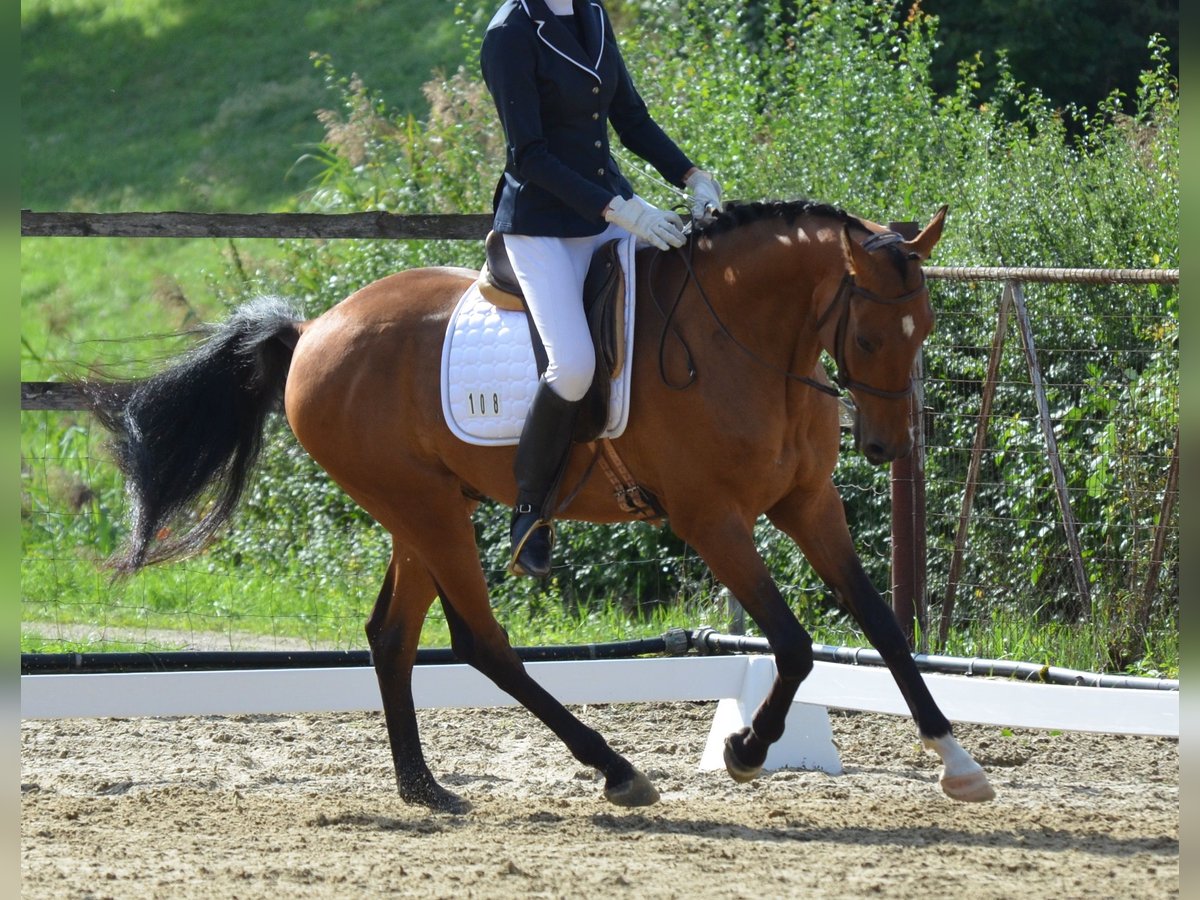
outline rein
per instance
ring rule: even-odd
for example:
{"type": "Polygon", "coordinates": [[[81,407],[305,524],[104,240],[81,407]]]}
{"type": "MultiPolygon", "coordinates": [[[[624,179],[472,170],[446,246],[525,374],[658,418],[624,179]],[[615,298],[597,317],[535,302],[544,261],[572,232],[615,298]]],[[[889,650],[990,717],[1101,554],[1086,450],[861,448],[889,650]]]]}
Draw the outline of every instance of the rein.
{"type": "MultiPolygon", "coordinates": [[[[695,272],[692,261],[696,241],[689,241],[687,254],[681,254],[687,274],[668,310],[664,311],[653,287],[654,268],[663,251],[659,251],[652,257],[647,280],[649,292],[664,320],[659,342],[659,371],[662,382],[673,390],[684,390],[694,383],[698,373],[690,349],[683,338],[673,326],[673,320],[689,280],[695,283],[696,289],[710,315],[723,335],[755,363],[771,371],[832,396],[853,409],[853,401],[842,397],[842,390],[859,390],[880,398],[897,399],[909,396],[914,391],[914,383],[910,375],[907,386],[900,390],[884,390],[853,379],[849,374],[845,359],[845,335],[852,299],[857,296],[883,305],[902,305],[918,297],[926,288],[924,272],[919,287],[896,298],[882,297],[858,285],[850,272],[845,273],[836,295],[817,323],[818,330],[824,326],[835,309],[841,309],[834,340],[834,355],[837,371],[835,378],[836,388],[805,375],[801,375],[765,360],[734,336],[718,314],[695,272]],[[688,379],[681,384],[671,382],[665,370],[665,347],[668,334],[673,334],[682,346],[687,360],[688,379]]],[[[871,235],[862,245],[867,252],[904,240],[900,234],[889,231],[871,235]]]]}

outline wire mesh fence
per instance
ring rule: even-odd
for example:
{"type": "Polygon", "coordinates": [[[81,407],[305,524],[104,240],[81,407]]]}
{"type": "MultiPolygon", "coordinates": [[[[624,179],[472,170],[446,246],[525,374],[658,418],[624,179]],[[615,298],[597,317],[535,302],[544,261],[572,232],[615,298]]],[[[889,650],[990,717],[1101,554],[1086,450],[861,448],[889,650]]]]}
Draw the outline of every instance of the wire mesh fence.
{"type": "Polygon", "coordinates": [[[1114,659],[1135,654],[1148,629],[1173,623],[1178,609],[1178,320],[1174,288],[1158,284],[1054,282],[1032,283],[961,280],[939,284],[939,321],[926,355],[927,463],[930,628],[943,637],[947,630],[1004,615],[1090,624],[1105,631],[1114,659]]]}
{"type": "MultiPolygon", "coordinates": [[[[917,612],[926,646],[944,646],[948,632],[987,626],[999,617],[1099,627],[1116,655],[1135,655],[1148,630],[1172,626],[1178,609],[1178,340],[1173,288],[1141,284],[1032,283],[1019,290],[1027,315],[1025,334],[1012,307],[1012,286],[995,281],[941,280],[933,288],[939,321],[924,356],[927,585],[917,612]],[[1062,493],[1055,480],[1054,456],[1061,462],[1062,493]]],[[[23,634],[28,647],[58,640],[114,649],[143,645],[213,647],[363,646],[362,625],[387,560],[387,538],[363,519],[339,513],[336,502],[301,535],[290,522],[274,529],[269,515],[255,516],[223,550],[125,582],[112,582],[98,563],[121,538],[121,496],[103,449],[104,436],[85,412],[28,412],[23,422],[23,634]],[[278,548],[247,567],[240,547],[278,548]],[[308,547],[318,530],[331,534],[320,549],[308,547]]],[[[627,613],[716,587],[691,549],[642,530],[598,548],[589,536],[566,532],[556,599],[586,612],[596,571],[628,588],[610,599],[627,613]]],[[[836,475],[860,550],[877,584],[887,593],[890,534],[887,476],[846,453],[836,475]]],[[[794,604],[808,619],[828,613],[833,604],[795,550],[761,526],[761,546],[794,604]]],[[[281,433],[269,453],[286,456],[300,453],[281,433]]],[[[485,561],[502,599],[503,561],[485,561]]]]}

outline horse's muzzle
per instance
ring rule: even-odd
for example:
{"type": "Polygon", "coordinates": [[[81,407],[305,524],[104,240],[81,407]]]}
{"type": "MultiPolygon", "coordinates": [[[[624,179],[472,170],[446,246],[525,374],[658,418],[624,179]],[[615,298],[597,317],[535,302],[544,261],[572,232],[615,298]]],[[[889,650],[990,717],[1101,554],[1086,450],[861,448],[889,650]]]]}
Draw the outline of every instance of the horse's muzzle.
{"type": "Polygon", "coordinates": [[[905,429],[898,439],[888,440],[874,434],[863,428],[861,414],[856,416],[852,430],[856,447],[871,464],[880,465],[906,457],[911,453],[913,446],[911,429],[905,429]]]}

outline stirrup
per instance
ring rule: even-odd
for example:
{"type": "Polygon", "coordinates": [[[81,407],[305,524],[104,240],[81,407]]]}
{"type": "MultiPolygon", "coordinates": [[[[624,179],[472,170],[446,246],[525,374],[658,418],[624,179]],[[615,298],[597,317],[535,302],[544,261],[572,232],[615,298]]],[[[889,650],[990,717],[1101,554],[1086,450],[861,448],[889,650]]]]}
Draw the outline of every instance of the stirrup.
{"type": "Polygon", "coordinates": [[[549,565],[545,572],[529,572],[517,562],[530,538],[538,531],[544,528],[549,530],[548,543],[548,554],[552,553],[556,540],[556,529],[554,520],[539,518],[527,529],[513,548],[507,570],[509,574],[517,576],[546,577],[549,573],[549,565]]]}

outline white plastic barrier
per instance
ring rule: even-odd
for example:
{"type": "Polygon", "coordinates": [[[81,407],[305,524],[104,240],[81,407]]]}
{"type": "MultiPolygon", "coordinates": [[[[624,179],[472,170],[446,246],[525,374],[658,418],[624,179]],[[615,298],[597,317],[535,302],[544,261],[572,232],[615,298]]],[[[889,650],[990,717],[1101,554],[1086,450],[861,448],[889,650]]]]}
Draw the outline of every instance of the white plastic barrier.
{"type": "MultiPolygon", "coordinates": [[[[381,709],[375,673],[370,667],[99,674],[28,675],[21,678],[22,718],[263,714],[371,710],[381,709]]],[[[701,763],[702,768],[720,768],[724,736],[745,724],[769,688],[776,670],[770,656],[718,656],[526,663],[528,672],[564,704],[720,700],[701,763]]],[[[1169,736],[1179,735],[1179,696],[1177,692],[1046,685],[979,677],[927,674],[922,677],[950,721],[1055,730],[1169,736]]],[[[909,712],[889,672],[882,668],[819,662],[798,692],[783,739],[771,748],[766,768],[810,768],[836,773],[841,771],[825,708],[831,707],[908,716],[909,712]]],[[[515,706],[514,700],[469,666],[454,664],[416,667],[412,679],[417,708],[515,706]]]]}

